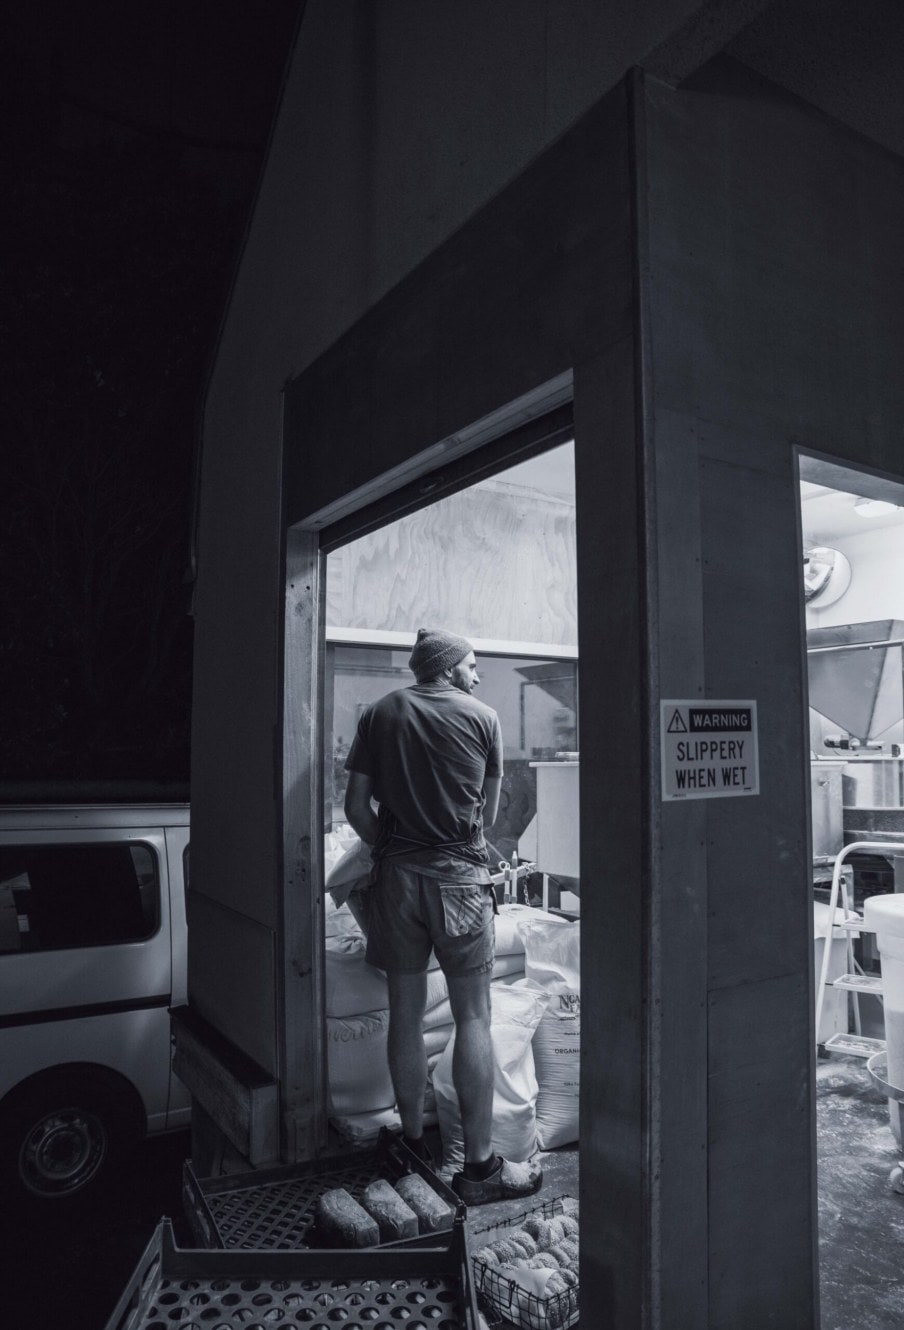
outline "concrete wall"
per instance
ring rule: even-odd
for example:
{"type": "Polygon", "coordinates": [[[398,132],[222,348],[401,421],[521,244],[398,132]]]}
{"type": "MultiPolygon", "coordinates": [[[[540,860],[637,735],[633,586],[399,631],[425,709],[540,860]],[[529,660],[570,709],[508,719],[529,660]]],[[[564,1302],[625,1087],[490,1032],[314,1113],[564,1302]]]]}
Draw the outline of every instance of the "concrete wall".
{"type": "Polygon", "coordinates": [[[192,1002],[267,1069],[276,1070],[275,944],[281,884],[274,794],[279,787],[282,580],[281,531],[282,387],[549,144],[650,49],[702,7],[682,0],[600,5],[594,0],[463,0],[451,6],[420,0],[308,0],[207,396],[199,518],[193,716],[193,890],[189,899],[192,1002]]]}
{"type": "Polygon", "coordinates": [[[801,637],[804,620],[797,527],[796,446],[895,472],[904,424],[902,279],[893,238],[904,221],[903,163],[727,60],[717,62],[678,93],[649,81],[646,100],[645,268],[658,554],[654,568],[657,686],[662,697],[756,698],[759,707],[761,788],[760,797],[662,806],[652,833],[659,843],[661,964],[654,973],[653,1001],[662,1005],[661,1040],[686,1040],[688,1072],[676,1085],[663,1084],[663,1152],[680,1151],[687,1167],[666,1173],[667,1185],[682,1184],[690,1217],[707,1212],[707,1240],[685,1229],[667,1247],[666,1267],[709,1287],[709,1326],[812,1325],[814,1263],[809,942],[811,899],[807,833],[805,700],[801,637]]]}
{"type": "Polygon", "coordinates": [[[598,752],[619,752],[619,782],[582,781],[583,853],[606,864],[617,904],[587,901],[588,999],[597,1041],[582,1070],[582,1202],[590,1233],[581,1286],[613,1324],[720,1329],[814,1324],[815,1242],[809,1008],[812,996],[800,567],[796,536],[796,445],[893,472],[903,425],[901,281],[894,259],[903,221],[901,163],[727,63],[680,91],[650,84],[636,143],[621,112],[565,138],[540,172],[516,181],[500,207],[435,247],[662,33],[665,13],[649,5],[609,29],[610,7],[568,5],[456,6],[460,29],[423,4],[348,5],[311,3],[208,398],[202,513],[193,797],[192,1002],[265,1066],[277,1068],[281,864],[277,805],[281,724],[282,515],[303,516],[571,365],[575,372],[582,729],[598,752]],[[761,730],[761,797],[659,807],[656,704],[658,697],[758,698],[761,730]],[[637,198],[644,357],[636,360],[628,147],[643,166],[637,198]],[[283,459],[279,389],[391,287],[390,296],[295,385],[283,459]],[[600,495],[619,495],[618,521],[598,522],[600,495]],[[563,60],[566,27],[575,63],[563,60]],[[500,99],[500,69],[513,81],[500,99]]]}

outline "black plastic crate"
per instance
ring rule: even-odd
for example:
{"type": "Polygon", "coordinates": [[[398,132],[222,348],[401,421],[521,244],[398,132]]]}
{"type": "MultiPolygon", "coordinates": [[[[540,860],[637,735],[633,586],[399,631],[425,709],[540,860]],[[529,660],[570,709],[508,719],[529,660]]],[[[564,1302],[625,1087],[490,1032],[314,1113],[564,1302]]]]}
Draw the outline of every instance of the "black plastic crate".
{"type": "MultiPolygon", "coordinates": [[[[408,1172],[418,1172],[441,1198],[451,1205],[456,1215],[465,1213],[461,1201],[448,1185],[409,1150],[398,1136],[384,1128],[373,1148],[267,1170],[198,1180],[189,1161],[183,1169],[183,1206],[195,1240],[203,1247],[252,1250],[301,1250],[318,1245],[312,1229],[316,1199],[326,1190],[342,1187],[358,1200],[368,1183],[381,1178],[393,1184],[408,1172]]],[[[412,1241],[416,1243],[436,1239],[433,1233],[412,1241]]],[[[383,1249],[398,1244],[383,1244],[383,1249]]]]}
{"type": "Polygon", "coordinates": [[[431,1246],[281,1252],[179,1249],[175,1244],[170,1220],[162,1219],[104,1330],[227,1330],[270,1330],[271,1326],[303,1326],[313,1330],[398,1330],[480,1330],[465,1223],[458,1215],[451,1231],[437,1235],[444,1243],[431,1246]]]}
{"type": "Polygon", "coordinates": [[[480,1303],[485,1309],[492,1326],[511,1324],[524,1330],[565,1330],[576,1325],[579,1317],[579,1289],[575,1287],[544,1297],[528,1291],[516,1280],[508,1277],[497,1268],[476,1255],[481,1248],[521,1227],[530,1216],[537,1216],[546,1219],[565,1214],[577,1214],[577,1200],[565,1194],[483,1228],[472,1228],[471,1244],[476,1253],[473,1260],[475,1282],[480,1303]]]}

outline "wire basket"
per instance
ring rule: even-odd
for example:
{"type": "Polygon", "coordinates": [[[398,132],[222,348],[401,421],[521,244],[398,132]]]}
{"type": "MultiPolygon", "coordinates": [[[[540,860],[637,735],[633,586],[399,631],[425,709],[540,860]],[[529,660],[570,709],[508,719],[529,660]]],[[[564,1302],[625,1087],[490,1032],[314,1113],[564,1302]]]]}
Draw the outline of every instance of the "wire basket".
{"type": "MultiPolygon", "coordinates": [[[[454,1214],[464,1213],[462,1203],[450,1187],[408,1149],[398,1136],[384,1128],[375,1147],[368,1150],[351,1151],[302,1164],[198,1180],[189,1161],[183,1168],[183,1206],[194,1237],[200,1245],[211,1248],[295,1250],[322,1246],[313,1227],[317,1198],[331,1188],[345,1188],[357,1201],[369,1183],[382,1178],[393,1184],[407,1172],[419,1173],[443,1201],[451,1206],[454,1214]]],[[[425,1241],[436,1235],[424,1235],[425,1241]]]]}
{"type": "MultiPolygon", "coordinates": [[[[473,1259],[476,1286],[480,1301],[490,1315],[526,1330],[566,1330],[576,1324],[579,1316],[578,1286],[544,1297],[532,1293],[516,1280],[504,1274],[490,1263],[475,1255],[473,1259]]],[[[547,1219],[563,1215],[577,1215],[578,1203],[574,1197],[563,1195],[485,1228],[472,1230],[471,1244],[476,1248],[487,1245],[519,1228],[532,1216],[547,1219]]]]}
{"type": "Polygon", "coordinates": [[[104,1330],[270,1330],[271,1326],[308,1328],[314,1330],[397,1330],[478,1330],[480,1323],[463,1218],[457,1217],[442,1246],[395,1247],[294,1252],[177,1249],[169,1219],[161,1220],[104,1330]]]}

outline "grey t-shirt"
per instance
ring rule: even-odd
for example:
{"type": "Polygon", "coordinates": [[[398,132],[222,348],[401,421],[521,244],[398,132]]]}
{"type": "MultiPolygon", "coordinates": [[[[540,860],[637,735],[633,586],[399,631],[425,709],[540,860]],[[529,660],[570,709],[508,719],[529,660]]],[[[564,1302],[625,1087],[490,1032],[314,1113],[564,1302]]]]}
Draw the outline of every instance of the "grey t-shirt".
{"type": "Polygon", "coordinates": [[[487,856],[483,833],[484,779],[503,775],[502,734],[496,712],[471,695],[447,684],[427,683],[400,689],[384,696],[364,711],[345,764],[347,769],[373,778],[374,796],[381,808],[381,831],[378,854],[396,856],[430,876],[476,881],[488,881],[487,856]]]}

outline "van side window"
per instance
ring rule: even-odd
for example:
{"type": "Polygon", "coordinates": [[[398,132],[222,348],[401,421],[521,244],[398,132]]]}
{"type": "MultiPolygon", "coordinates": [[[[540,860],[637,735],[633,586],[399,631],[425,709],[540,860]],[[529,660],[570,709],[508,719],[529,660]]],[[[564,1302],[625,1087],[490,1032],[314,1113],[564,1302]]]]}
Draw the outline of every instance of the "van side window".
{"type": "Polygon", "coordinates": [[[0,846],[0,952],[39,951],[98,946],[146,939],[156,931],[159,921],[159,885],[155,853],[146,845],[100,843],[89,845],[0,846]]]}

